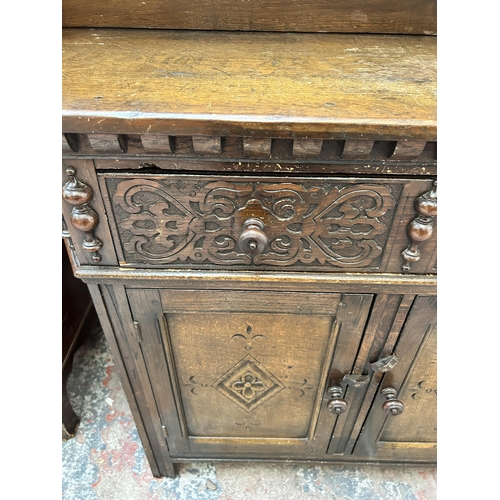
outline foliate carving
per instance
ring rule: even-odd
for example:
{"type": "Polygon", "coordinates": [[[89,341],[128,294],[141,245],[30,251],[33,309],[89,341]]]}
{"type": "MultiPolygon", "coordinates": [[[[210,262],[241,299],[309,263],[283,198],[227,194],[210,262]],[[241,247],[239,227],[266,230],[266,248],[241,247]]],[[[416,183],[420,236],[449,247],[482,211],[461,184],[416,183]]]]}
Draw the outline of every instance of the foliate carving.
{"type": "Polygon", "coordinates": [[[283,384],[251,355],[248,355],[241,360],[211,386],[249,413],[260,405],[274,396],[284,388],[283,384]]]}
{"type": "Polygon", "coordinates": [[[314,388],[309,382],[307,379],[303,379],[302,383],[298,386],[289,386],[286,388],[298,391],[298,398],[302,397],[306,394],[305,391],[309,391],[314,389],[314,388]]]}
{"type": "Polygon", "coordinates": [[[264,391],[266,387],[259,378],[249,371],[231,384],[231,388],[238,393],[245,399],[249,401],[254,399],[258,396],[260,392],[264,391]]]}
{"type": "Polygon", "coordinates": [[[92,253],[92,260],[95,262],[101,262],[101,257],[98,252],[102,246],[102,242],[93,235],[99,221],[99,215],[87,204],[93,199],[93,193],[90,187],[79,180],[76,176],[76,171],[72,166],[65,169],[69,179],[63,187],[62,194],[64,200],[73,206],[70,219],[73,226],[77,229],[85,234],[85,237],[82,246],[85,251],[92,253]]]}
{"type": "MultiPolygon", "coordinates": [[[[349,268],[375,267],[379,264],[393,216],[396,202],[392,187],[387,185],[349,182],[303,181],[299,183],[275,183],[251,180],[234,182],[193,180],[173,177],[146,176],[142,179],[108,178],[107,184],[110,191],[118,230],[127,262],[139,262],[155,264],[181,263],[202,265],[281,266],[298,265],[349,268]],[[244,222],[252,212],[257,212],[265,222],[269,243],[260,255],[251,255],[242,251],[237,244],[244,222]]],[[[400,192],[401,185],[395,185],[396,190],[400,192]]]]}
{"type": "Polygon", "coordinates": [[[239,422],[235,421],[235,424],[239,426],[245,426],[246,431],[249,432],[255,429],[252,429],[252,427],[259,426],[262,424],[259,422],[255,422],[253,421],[253,417],[249,415],[245,415],[244,420],[243,422],[239,422]]]}
{"type": "Polygon", "coordinates": [[[190,390],[191,394],[197,396],[198,394],[197,390],[200,388],[207,388],[208,384],[204,382],[199,382],[195,381],[195,376],[191,376],[190,378],[189,376],[189,383],[185,384],[185,386],[190,390]]]}
{"type": "Polygon", "coordinates": [[[429,397],[429,395],[432,397],[437,397],[437,389],[431,381],[430,385],[426,380],[420,380],[414,388],[409,388],[408,391],[412,393],[410,397],[415,400],[422,397],[429,397]]]}
{"type": "Polygon", "coordinates": [[[410,241],[407,247],[402,253],[404,261],[402,268],[403,271],[410,271],[411,267],[411,263],[420,260],[420,252],[419,247],[421,243],[427,240],[432,236],[434,227],[434,218],[437,214],[437,181],[435,181],[431,190],[423,194],[416,199],[414,206],[416,211],[419,215],[408,224],[407,231],[408,237],[410,241]]]}
{"type": "Polygon", "coordinates": [[[236,340],[241,339],[246,343],[245,350],[249,351],[253,348],[252,344],[254,340],[259,339],[266,340],[267,338],[266,336],[260,333],[254,333],[251,325],[247,325],[246,331],[243,333],[238,333],[234,334],[231,338],[236,340]]]}

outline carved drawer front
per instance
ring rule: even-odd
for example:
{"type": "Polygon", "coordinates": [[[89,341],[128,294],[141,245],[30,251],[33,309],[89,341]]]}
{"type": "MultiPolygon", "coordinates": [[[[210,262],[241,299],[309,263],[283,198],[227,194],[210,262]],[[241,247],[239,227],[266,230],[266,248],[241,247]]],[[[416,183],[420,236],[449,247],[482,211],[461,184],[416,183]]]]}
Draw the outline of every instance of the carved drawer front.
{"type": "MultiPolygon", "coordinates": [[[[274,455],[326,455],[335,422],[342,417],[328,408],[330,386],[340,385],[343,376],[351,371],[372,301],[373,295],[266,291],[175,290],[129,289],[128,294],[134,319],[140,325],[142,337],[141,344],[162,423],[166,428],[170,453],[175,457],[196,456],[208,451],[213,456],[228,456],[238,453],[243,456],[259,453],[274,455]]],[[[343,386],[337,399],[342,397],[343,386]]]]}
{"type": "MultiPolygon", "coordinates": [[[[432,233],[434,219],[428,217],[427,241],[410,242],[408,228],[419,215],[414,206],[417,198],[431,189],[432,180],[384,179],[331,177],[326,178],[298,177],[289,178],[237,176],[220,177],[189,175],[105,173],[99,174],[117,252],[122,266],[215,269],[243,269],[348,272],[435,272],[435,237],[432,233]],[[401,254],[406,248],[411,264],[401,254]]],[[[423,224],[414,222],[418,231],[423,224]]]]}

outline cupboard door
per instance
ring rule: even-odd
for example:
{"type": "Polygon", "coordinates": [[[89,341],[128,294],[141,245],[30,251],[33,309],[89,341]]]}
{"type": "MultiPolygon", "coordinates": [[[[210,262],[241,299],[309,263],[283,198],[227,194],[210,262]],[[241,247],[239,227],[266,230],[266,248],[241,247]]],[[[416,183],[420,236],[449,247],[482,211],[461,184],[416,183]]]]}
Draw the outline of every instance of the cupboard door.
{"type": "Polygon", "coordinates": [[[351,371],[373,296],[368,294],[309,293],[277,291],[234,291],[212,290],[128,289],[128,295],[134,319],[140,324],[143,353],[172,457],[219,456],[305,456],[325,454],[336,419],[327,409],[327,387],[338,384],[344,374],[351,371]]]}
{"type": "Polygon", "coordinates": [[[436,317],[436,296],[416,296],[395,349],[398,362],[394,368],[385,374],[354,451],[354,455],[383,460],[417,462],[429,462],[436,461],[437,433],[437,379],[436,358],[437,340],[436,317]],[[387,399],[381,392],[390,387],[396,389],[396,398],[404,404],[403,413],[393,416],[386,415],[382,408],[387,399]]]}

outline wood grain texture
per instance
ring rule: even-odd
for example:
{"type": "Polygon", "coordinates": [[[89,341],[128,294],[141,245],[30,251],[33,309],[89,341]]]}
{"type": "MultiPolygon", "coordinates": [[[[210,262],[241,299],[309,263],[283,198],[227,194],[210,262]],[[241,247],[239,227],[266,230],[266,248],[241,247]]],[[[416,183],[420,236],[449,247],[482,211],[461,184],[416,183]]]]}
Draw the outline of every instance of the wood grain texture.
{"type": "Polygon", "coordinates": [[[299,162],[283,161],[252,161],[246,160],[221,162],[223,161],[206,161],[164,157],[158,158],[146,157],[142,159],[124,159],[96,158],[94,162],[97,170],[125,170],[138,171],[153,168],[168,172],[182,170],[188,172],[227,172],[247,174],[252,173],[274,173],[283,175],[292,174],[296,175],[303,174],[321,174],[331,176],[338,175],[383,175],[389,177],[394,177],[400,175],[423,177],[433,176],[437,175],[437,167],[436,163],[389,165],[382,161],[350,162],[327,162],[303,161],[299,162]]]}
{"type": "Polygon", "coordinates": [[[374,145],[374,141],[352,140],[346,140],[344,146],[344,148],[341,157],[344,159],[359,159],[357,158],[365,159],[369,157],[374,145]]]}
{"type": "Polygon", "coordinates": [[[436,38],[421,36],[353,35],[328,34],[180,32],[149,30],[64,29],[63,34],[63,131],[67,133],[118,133],[122,134],[159,133],[174,135],[189,135],[302,138],[385,140],[405,139],[436,141],[436,38]]]}
{"type": "Polygon", "coordinates": [[[143,134],[141,137],[141,142],[144,149],[149,152],[170,153],[172,152],[169,135],[160,134],[143,134]]]}
{"type": "Polygon", "coordinates": [[[368,293],[404,293],[410,290],[414,293],[436,294],[437,288],[437,276],[424,275],[420,276],[413,275],[383,274],[378,275],[358,273],[347,274],[272,272],[261,273],[257,272],[217,271],[147,270],[106,267],[79,266],[75,271],[75,276],[90,284],[101,283],[111,284],[126,283],[133,287],[139,287],[156,288],[164,286],[167,279],[170,288],[181,289],[234,289],[257,290],[272,286],[280,290],[294,291],[298,290],[305,291],[368,293]]]}
{"type": "Polygon", "coordinates": [[[265,156],[269,157],[271,153],[271,143],[272,139],[268,138],[259,138],[243,137],[243,144],[244,154],[247,156],[252,156],[256,157],[265,156]]]}
{"type": "Polygon", "coordinates": [[[391,156],[391,159],[410,160],[415,160],[419,157],[423,150],[426,144],[426,141],[399,141],[397,144],[393,153],[391,156]]]}
{"type": "Polygon", "coordinates": [[[120,143],[119,136],[115,134],[90,134],[88,138],[94,150],[99,153],[121,153],[122,151],[126,151],[126,146],[124,149],[122,146],[123,143],[120,143]]]}
{"type": "Polygon", "coordinates": [[[168,342],[164,342],[164,347],[160,340],[164,333],[163,322],[163,313],[160,307],[160,290],[132,290],[127,291],[133,318],[138,321],[142,333],[141,348],[150,379],[161,381],[159,385],[161,389],[158,394],[158,384],[153,383],[151,388],[155,395],[155,399],[161,423],[167,427],[169,452],[189,452],[189,445],[185,441],[185,431],[181,427],[180,423],[183,419],[182,410],[174,396],[172,389],[176,382],[176,375],[174,371],[168,342]]]}
{"type": "MultiPolygon", "coordinates": [[[[208,449],[224,443],[225,438],[238,438],[232,445],[242,451],[257,438],[264,438],[262,444],[271,451],[273,438],[281,438],[286,446],[304,448],[306,440],[318,418],[317,409],[326,381],[322,376],[324,364],[329,361],[336,333],[332,323],[339,296],[334,294],[313,294],[321,303],[329,305],[321,311],[309,311],[308,307],[297,308],[306,294],[263,292],[212,292],[222,305],[231,305],[228,311],[202,310],[191,314],[178,308],[175,313],[166,308],[168,327],[177,365],[183,402],[186,409],[187,426],[190,436],[223,438],[208,449]],[[307,334],[313,330],[317,333],[314,337],[307,334]],[[293,399],[293,411],[288,410],[293,399]]],[[[203,303],[202,292],[186,292],[185,304],[192,302],[203,303]]],[[[169,304],[168,296],[163,294],[164,303],[169,304]]]]}
{"type": "Polygon", "coordinates": [[[293,156],[299,156],[310,157],[319,156],[322,148],[323,142],[321,139],[295,139],[293,143],[293,156]]]}
{"type": "Polygon", "coordinates": [[[201,154],[215,154],[221,152],[221,137],[211,137],[197,136],[193,136],[192,139],[193,147],[195,152],[201,154]]]}
{"type": "Polygon", "coordinates": [[[187,0],[112,0],[105,2],[94,0],[63,0],[63,27],[107,27],[222,30],[263,31],[340,32],[421,34],[436,34],[436,0],[401,0],[397,2],[390,2],[386,0],[318,0],[291,1],[283,0],[254,0],[242,2],[236,2],[229,0],[200,0],[194,3],[187,0]]]}

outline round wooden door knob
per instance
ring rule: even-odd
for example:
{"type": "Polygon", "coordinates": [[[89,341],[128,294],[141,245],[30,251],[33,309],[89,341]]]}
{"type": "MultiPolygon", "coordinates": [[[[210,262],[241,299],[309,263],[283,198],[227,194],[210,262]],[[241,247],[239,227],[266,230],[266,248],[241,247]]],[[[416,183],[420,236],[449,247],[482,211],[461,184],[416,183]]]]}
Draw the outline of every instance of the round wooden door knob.
{"type": "Polygon", "coordinates": [[[346,412],[348,408],[348,404],[345,400],[341,398],[343,390],[340,386],[333,386],[328,388],[328,392],[331,398],[327,405],[328,410],[335,415],[339,415],[346,412]]]}
{"type": "Polygon", "coordinates": [[[264,223],[258,219],[246,219],[242,225],[242,232],[238,239],[238,245],[243,253],[253,256],[257,256],[264,252],[269,242],[268,238],[264,231],[264,223]]]}
{"type": "Polygon", "coordinates": [[[401,414],[404,410],[404,405],[401,401],[396,399],[396,395],[397,393],[395,389],[391,387],[382,390],[381,392],[383,396],[385,396],[386,400],[382,406],[384,413],[390,416],[396,416],[401,414]]]}

